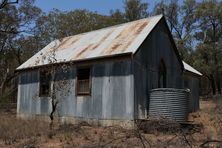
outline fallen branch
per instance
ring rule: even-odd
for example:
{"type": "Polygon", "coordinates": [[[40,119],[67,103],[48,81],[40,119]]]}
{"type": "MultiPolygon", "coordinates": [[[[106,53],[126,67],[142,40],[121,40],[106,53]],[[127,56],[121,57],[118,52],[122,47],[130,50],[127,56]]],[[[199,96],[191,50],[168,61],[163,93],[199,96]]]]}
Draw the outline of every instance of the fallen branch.
{"type": "Polygon", "coordinates": [[[206,141],[200,145],[200,147],[204,147],[206,144],[211,143],[222,143],[222,141],[218,140],[208,140],[206,141]]]}
{"type": "Polygon", "coordinates": [[[186,135],[182,129],[181,130],[182,136],[184,140],[190,148],[192,148],[192,146],[188,139],[187,139],[186,135]]]}
{"type": "Polygon", "coordinates": [[[151,144],[150,143],[140,132],[140,130],[142,122],[136,122],[136,130],[135,128],[136,135],[140,140],[144,148],[146,148],[146,146],[144,142],[145,139],[146,142],[149,146],[151,148],[151,144]]]}
{"type": "Polygon", "coordinates": [[[114,142],[115,141],[123,139],[126,139],[126,136],[122,136],[122,137],[115,138],[111,140],[104,144],[102,144],[102,147],[105,147],[110,144],[114,142]]]}
{"type": "Polygon", "coordinates": [[[176,136],[174,136],[167,141],[166,144],[169,145],[169,143],[175,139],[175,138],[179,136],[176,134],[174,135],[176,136]]]}

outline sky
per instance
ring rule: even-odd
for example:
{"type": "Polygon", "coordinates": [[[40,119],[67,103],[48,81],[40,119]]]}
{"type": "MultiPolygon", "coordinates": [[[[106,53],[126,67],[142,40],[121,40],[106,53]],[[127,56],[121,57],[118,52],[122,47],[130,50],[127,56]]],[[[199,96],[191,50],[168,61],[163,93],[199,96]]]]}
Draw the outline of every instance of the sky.
{"type": "MultiPolygon", "coordinates": [[[[64,11],[68,11],[78,9],[86,9],[91,11],[101,13],[99,14],[109,15],[111,9],[116,10],[114,9],[118,9],[123,10],[123,0],[36,0],[35,5],[39,7],[45,12],[47,13],[48,12],[54,8],[64,11]]],[[[151,5],[150,6],[149,8],[153,8],[153,7],[155,4],[156,3],[160,1],[161,0],[142,0],[143,2],[147,2],[151,5]]]]}

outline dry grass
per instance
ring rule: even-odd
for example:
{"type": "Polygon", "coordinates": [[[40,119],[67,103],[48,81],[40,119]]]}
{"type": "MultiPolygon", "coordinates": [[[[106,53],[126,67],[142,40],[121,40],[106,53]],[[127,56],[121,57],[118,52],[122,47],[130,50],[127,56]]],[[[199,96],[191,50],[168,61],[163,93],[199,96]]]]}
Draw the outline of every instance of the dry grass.
{"type": "Polygon", "coordinates": [[[120,127],[102,127],[92,126],[85,123],[76,125],[68,124],[55,124],[54,129],[50,130],[48,122],[36,120],[24,120],[16,119],[14,115],[7,113],[0,113],[0,147],[72,147],[162,147],[198,147],[205,142],[207,142],[204,146],[222,146],[216,141],[222,139],[222,100],[215,100],[213,101],[201,101],[201,110],[190,115],[190,120],[194,122],[190,125],[182,125],[164,120],[160,121],[156,121],[142,122],[138,123],[138,129],[132,130],[127,130],[120,127]],[[213,142],[209,142],[207,141],[215,141],[213,142]]]}
{"type": "Polygon", "coordinates": [[[0,120],[1,120],[0,125],[0,134],[1,144],[10,146],[11,145],[18,143],[20,141],[24,141],[25,143],[24,139],[28,139],[29,142],[31,140],[34,145],[34,143],[35,139],[42,136],[43,135],[47,134],[49,132],[48,123],[42,122],[35,120],[20,120],[15,118],[15,116],[9,115],[1,115],[0,120]]]}

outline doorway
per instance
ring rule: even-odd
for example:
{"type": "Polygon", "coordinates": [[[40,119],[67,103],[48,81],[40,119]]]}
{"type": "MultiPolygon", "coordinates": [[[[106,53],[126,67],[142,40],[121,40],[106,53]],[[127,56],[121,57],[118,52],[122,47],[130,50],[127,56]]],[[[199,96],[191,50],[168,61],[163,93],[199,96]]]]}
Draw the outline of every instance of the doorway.
{"type": "Polygon", "coordinates": [[[166,88],[166,86],[167,84],[166,85],[167,79],[166,81],[167,75],[166,66],[164,61],[162,58],[161,60],[158,67],[158,88],[166,88]]]}

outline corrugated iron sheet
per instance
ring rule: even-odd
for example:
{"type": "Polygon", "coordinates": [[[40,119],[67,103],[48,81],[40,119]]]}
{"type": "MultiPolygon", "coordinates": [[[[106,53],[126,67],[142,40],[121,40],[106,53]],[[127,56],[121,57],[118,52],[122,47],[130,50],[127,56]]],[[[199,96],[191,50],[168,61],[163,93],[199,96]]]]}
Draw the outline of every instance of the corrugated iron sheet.
{"type": "Polygon", "coordinates": [[[196,75],[202,76],[202,73],[201,73],[195,69],[185,62],[183,61],[184,68],[185,70],[190,72],[193,73],[198,74],[196,75]]]}
{"type": "Polygon", "coordinates": [[[163,117],[180,122],[186,122],[188,117],[188,109],[189,97],[190,91],[188,90],[183,89],[167,88],[157,88],[159,89],[154,89],[150,91],[150,98],[149,111],[149,115],[154,118],[159,118],[163,117]]]}
{"type": "Polygon", "coordinates": [[[109,56],[126,53],[135,53],[136,51],[145,39],[162,17],[162,15],[152,17],[148,18],[123,24],[102,29],[90,32],[64,38],[60,40],[56,40],[52,42],[31,58],[27,61],[17,68],[17,70],[22,69],[49,64],[63,62],[74,61],[109,56]]]}

